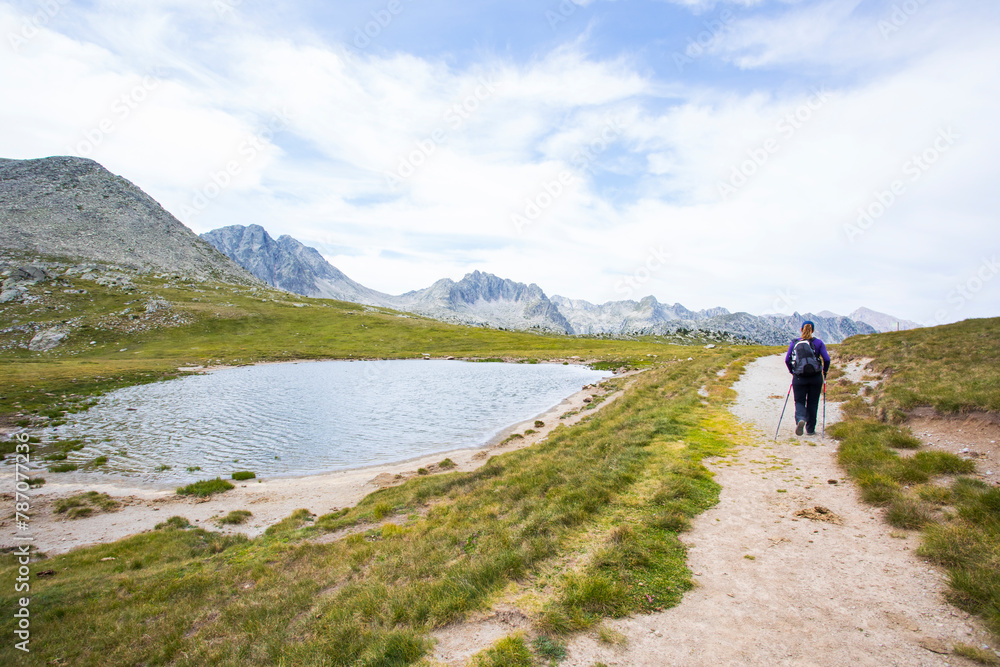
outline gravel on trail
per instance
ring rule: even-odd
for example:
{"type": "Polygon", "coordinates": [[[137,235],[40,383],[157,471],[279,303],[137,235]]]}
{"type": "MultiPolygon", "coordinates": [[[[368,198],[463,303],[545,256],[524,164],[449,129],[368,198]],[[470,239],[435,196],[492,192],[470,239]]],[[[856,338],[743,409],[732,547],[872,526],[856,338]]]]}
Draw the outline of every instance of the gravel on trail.
{"type": "MultiPolygon", "coordinates": [[[[565,667],[588,667],[597,662],[619,666],[710,665],[922,666],[975,665],[949,652],[955,641],[983,647],[990,639],[976,619],[945,602],[946,574],[915,555],[920,533],[892,529],[877,510],[861,503],[856,489],[836,462],[836,440],[818,437],[794,437],[794,423],[787,411],[777,443],[772,439],[791,379],[780,355],[754,361],[734,387],[739,396],[731,410],[746,427],[746,443],[730,456],[705,461],[722,487],[720,503],[696,518],[691,531],[681,536],[689,549],[688,563],[697,585],[675,609],[605,623],[629,639],[623,648],[598,643],[595,631],[571,640],[565,667]]],[[[827,407],[827,425],[839,419],[837,405],[827,407]]]]}

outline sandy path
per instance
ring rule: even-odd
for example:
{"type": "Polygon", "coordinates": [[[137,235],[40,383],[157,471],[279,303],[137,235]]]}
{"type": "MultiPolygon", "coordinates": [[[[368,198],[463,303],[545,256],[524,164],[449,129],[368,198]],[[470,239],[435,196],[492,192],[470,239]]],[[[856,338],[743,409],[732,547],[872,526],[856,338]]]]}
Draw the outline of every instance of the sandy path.
{"type": "Polygon", "coordinates": [[[419,467],[440,473],[436,464],[449,457],[458,465],[453,470],[472,471],[487,461],[489,456],[529,446],[543,439],[560,424],[571,425],[617,399],[621,392],[612,394],[592,409],[582,409],[595,397],[606,393],[602,388],[589,385],[545,413],[508,428],[482,448],[444,452],[396,463],[302,477],[286,477],[236,482],[233,490],[203,500],[178,496],[173,486],[143,485],[133,480],[96,473],[77,473],[64,476],[39,472],[48,480],[44,486],[31,492],[29,533],[18,533],[14,524],[14,473],[8,466],[0,472],[0,503],[11,511],[0,514],[0,548],[23,544],[14,538],[27,534],[34,538],[33,545],[48,555],[60,554],[80,546],[113,541],[148,530],[171,516],[178,515],[212,530],[256,536],[297,509],[304,508],[318,516],[354,504],[375,490],[401,483],[417,475],[419,467]],[[96,491],[108,494],[124,505],[120,510],[70,521],[53,511],[55,501],[84,491],[96,491]],[[237,509],[250,510],[254,515],[247,524],[220,528],[215,519],[237,509]],[[506,444],[499,444],[509,433],[522,432],[530,428],[538,432],[506,444]],[[571,411],[580,412],[563,420],[559,417],[571,411]],[[535,427],[535,420],[545,422],[543,427],[535,427]]]}
{"type": "MultiPolygon", "coordinates": [[[[735,387],[740,396],[732,410],[753,432],[753,445],[741,448],[735,456],[708,463],[722,487],[720,503],[696,519],[692,530],[682,538],[689,547],[689,565],[699,586],[687,594],[680,605],[663,613],[608,622],[629,639],[625,648],[608,647],[589,634],[571,641],[565,667],[588,667],[596,662],[622,666],[705,665],[857,665],[914,667],[975,664],[957,656],[934,653],[958,641],[981,646],[989,639],[972,618],[944,601],[945,576],[915,555],[919,534],[892,530],[874,510],[861,504],[856,491],[835,462],[835,440],[795,438],[787,412],[778,444],[771,442],[790,379],[781,357],[766,357],[752,364],[735,387]],[[841,525],[795,517],[796,511],[818,505],[828,508],[842,520],[841,525]]],[[[836,409],[828,409],[828,424],[839,416],[836,409]]]]}

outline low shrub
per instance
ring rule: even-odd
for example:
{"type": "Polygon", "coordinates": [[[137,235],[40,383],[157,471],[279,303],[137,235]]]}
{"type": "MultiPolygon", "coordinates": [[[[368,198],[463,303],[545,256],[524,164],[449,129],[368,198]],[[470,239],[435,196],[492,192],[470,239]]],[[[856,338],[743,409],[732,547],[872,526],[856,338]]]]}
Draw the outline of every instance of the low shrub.
{"type": "Polygon", "coordinates": [[[54,512],[58,514],[65,514],[70,519],[76,519],[89,516],[97,510],[110,512],[119,509],[121,505],[107,494],[94,491],[87,492],[56,500],[54,504],[54,512]]]}
{"type": "Polygon", "coordinates": [[[233,510],[225,516],[220,518],[217,522],[221,525],[239,525],[244,523],[252,517],[252,512],[245,510],[233,510]]]}
{"type": "Polygon", "coordinates": [[[159,530],[182,530],[191,527],[190,523],[186,518],[178,516],[173,516],[165,521],[155,525],[154,529],[159,530]]]}
{"type": "Polygon", "coordinates": [[[176,493],[179,495],[191,495],[199,497],[206,497],[233,489],[234,485],[229,482],[217,477],[213,480],[202,480],[177,489],[176,493]]]}

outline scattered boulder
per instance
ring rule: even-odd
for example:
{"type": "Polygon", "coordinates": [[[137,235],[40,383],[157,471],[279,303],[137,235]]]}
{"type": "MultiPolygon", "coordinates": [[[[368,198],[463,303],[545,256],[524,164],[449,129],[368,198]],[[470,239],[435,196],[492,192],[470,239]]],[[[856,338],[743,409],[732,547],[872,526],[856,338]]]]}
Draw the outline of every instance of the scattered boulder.
{"type": "Polygon", "coordinates": [[[146,313],[149,314],[168,311],[172,308],[170,302],[161,298],[156,298],[146,302],[146,313]]]}
{"type": "Polygon", "coordinates": [[[38,352],[51,350],[58,346],[69,334],[70,330],[65,327],[54,327],[49,329],[42,331],[35,335],[29,343],[29,350],[38,352]]]}
{"type": "Polygon", "coordinates": [[[22,285],[17,285],[10,288],[4,288],[0,293],[0,303],[6,303],[16,301],[22,301],[28,294],[27,290],[22,285]]]}
{"type": "Polygon", "coordinates": [[[75,276],[92,276],[88,278],[88,280],[95,280],[100,274],[103,268],[95,264],[81,264],[68,268],[64,273],[64,277],[75,276]]]}
{"type": "MultiPolygon", "coordinates": [[[[96,279],[95,282],[103,286],[110,287],[115,287],[123,289],[134,289],[134,287],[129,276],[125,274],[115,273],[109,273],[96,279]]],[[[81,278],[87,279],[87,274],[81,278]]]]}
{"type": "Polygon", "coordinates": [[[4,280],[3,285],[4,289],[8,289],[19,283],[34,283],[46,281],[54,277],[45,269],[35,265],[26,265],[14,269],[8,277],[4,280]]]}

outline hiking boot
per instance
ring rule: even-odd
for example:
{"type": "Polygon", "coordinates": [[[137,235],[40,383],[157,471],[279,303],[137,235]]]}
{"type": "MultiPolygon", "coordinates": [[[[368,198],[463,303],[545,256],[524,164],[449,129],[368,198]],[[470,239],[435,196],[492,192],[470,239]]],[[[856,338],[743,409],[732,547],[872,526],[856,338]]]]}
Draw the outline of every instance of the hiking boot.
{"type": "Polygon", "coordinates": [[[805,420],[799,420],[796,425],[795,434],[798,436],[804,435],[803,434],[806,424],[805,420]]]}

